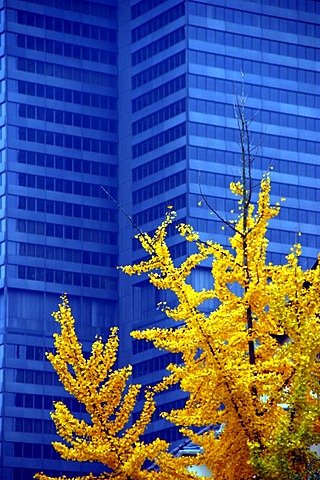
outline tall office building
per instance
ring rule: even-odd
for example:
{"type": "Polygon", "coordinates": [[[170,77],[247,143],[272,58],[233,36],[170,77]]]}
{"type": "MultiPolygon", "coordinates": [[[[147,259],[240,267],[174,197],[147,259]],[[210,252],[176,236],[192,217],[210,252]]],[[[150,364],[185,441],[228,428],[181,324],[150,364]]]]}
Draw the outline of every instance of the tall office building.
{"type": "MultiPolygon", "coordinates": [[[[302,232],[303,256],[302,265],[311,268],[320,249],[318,202],[320,198],[319,173],[320,143],[318,139],[320,98],[320,52],[318,40],[320,33],[320,3],[315,1],[285,0],[218,0],[129,2],[124,0],[119,3],[121,11],[119,18],[119,192],[121,201],[136,223],[145,231],[151,231],[162,221],[167,205],[172,205],[178,211],[178,220],[190,222],[203,239],[212,239],[227,246],[230,232],[221,230],[221,222],[205,208],[197,206],[200,199],[199,184],[210,205],[222,215],[232,219],[230,211],[238,206],[229,191],[229,182],[239,179],[241,168],[238,127],[234,112],[235,98],[242,93],[242,75],[244,77],[247,117],[255,119],[250,126],[253,144],[260,144],[253,167],[254,183],[258,183],[263,173],[272,167],[272,202],[287,197],[279,215],[270,225],[270,260],[281,264],[292,245],[298,240],[298,232],[302,232]]],[[[134,278],[132,293],[121,285],[130,283],[120,276],[120,325],[127,339],[127,329],[163,325],[163,314],[154,311],[158,301],[165,298],[146,279],[134,278]]],[[[154,351],[147,342],[133,341],[131,345],[127,342],[127,360],[133,362],[135,380],[145,384],[154,382],[166,373],[165,365],[176,360],[175,355],[154,351]]],[[[126,218],[120,217],[120,264],[143,258],[145,254],[132,239],[132,229],[126,218]]],[[[150,440],[159,433],[169,441],[178,440],[179,432],[157,414],[146,436],[150,440]]],[[[165,411],[183,406],[185,396],[178,390],[158,396],[159,410],[165,411]]],[[[189,252],[184,240],[172,230],[169,241],[175,258],[183,257],[189,252]]],[[[192,278],[199,289],[213,285],[209,269],[203,268],[192,278]]]]}
{"type": "Polygon", "coordinates": [[[55,374],[44,357],[44,352],[52,347],[52,333],[56,327],[49,313],[56,309],[61,293],[68,292],[77,322],[78,333],[87,348],[85,341],[105,332],[115,319],[117,295],[117,209],[101,189],[100,184],[117,196],[117,2],[10,0],[1,2],[1,284],[0,298],[1,352],[1,444],[0,477],[4,480],[30,480],[36,471],[43,470],[57,474],[64,470],[77,474],[79,465],[62,463],[50,444],[54,437],[54,428],[49,415],[53,401],[63,396],[71,407],[79,411],[79,406],[64,393],[55,374]]]}
{"type": "MultiPolygon", "coordinates": [[[[320,51],[316,44],[320,34],[320,3],[314,0],[138,0],[5,0],[0,1],[1,50],[1,253],[0,286],[1,434],[0,475],[3,480],[30,480],[35,471],[79,473],[100,467],[61,462],[49,443],[55,438],[49,414],[54,400],[63,396],[75,412],[80,407],[65,395],[43,353],[52,346],[53,321],[49,314],[56,308],[61,292],[68,291],[77,323],[77,331],[86,349],[96,333],[106,334],[110,326],[119,323],[122,343],[120,361],[134,364],[133,381],[150,385],[165,374],[165,366],[178,358],[151,348],[149,344],[129,339],[130,330],[166,322],[155,306],[162,297],[144,278],[128,279],[113,268],[145,257],[134,238],[134,229],[100,187],[104,186],[119,202],[142,230],[151,231],[162,221],[167,205],[173,205],[182,221],[191,222],[201,235],[227,245],[228,233],[224,233],[217,218],[199,206],[199,181],[208,200],[223,216],[235,207],[227,185],[239,175],[238,131],[233,106],[244,72],[248,115],[256,115],[251,127],[254,142],[262,141],[252,172],[256,180],[272,164],[273,200],[287,197],[280,216],[272,222],[270,233],[270,259],[279,263],[302,231],[303,265],[310,268],[319,251],[320,145],[316,135],[320,125],[320,51]]],[[[159,435],[168,440],[178,440],[178,431],[159,417],[158,411],[145,439],[159,435]]],[[[185,395],[176,390],[157,397],[161,410],[180,407],[185,395]]],[[[169,241],[177,261],[188,253],[185,243],[172,228],[169,241]]],[[[192,279],[200,288],[210,283],[210,271],[204,267],[192,279]]]]}

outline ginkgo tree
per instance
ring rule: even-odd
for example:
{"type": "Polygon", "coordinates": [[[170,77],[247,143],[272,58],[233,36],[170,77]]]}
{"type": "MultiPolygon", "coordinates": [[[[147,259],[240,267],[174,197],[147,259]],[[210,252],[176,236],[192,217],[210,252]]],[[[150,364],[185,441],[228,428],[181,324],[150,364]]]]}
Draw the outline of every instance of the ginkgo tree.
{"type": "MultiPolygon", "coordinates": [[[[165,220],[153,236],[139,234],[139,239],[151,258],[137,265],[122,267],[130,275],[148,272],[151,283],[158,289],[168,289],[175,293],[179,303],[174,309],[165,304],[164,311],[168,317],[177,321],[180,328],[156,328],[133,332],[135,338],[153,341],[157,348],[182,353],[183,364],[170,365],[171,374],[158,388],[164,388],[179,381],[181,388],[191,395],[184,408],[165,415],[171,422],[183,427],[183,431],[196,443],[204,448],[200,459],[210,468],[215,479],[249,479],[255,474],[264,479],[288,479],[300,471],[304,471],[314,456],[309,447],[320,442],[319,432],[320,408],[320,363],[318,359],[320,340],[319,298],[320,286],[320,269],[303,271],[298,262],[301,251],[299,244],[294,246],[284,265],[275,265],[266,262],[266,234],[268,221],[279,213],[279,208],[270,206],[270,180],[265,176],[262,181],[257,210],[249,206],[245,224],[243,214],[234,226],[234,234],[230,241],[232,250],[210,241],[202,242],[189,224],[178,228],[187,241],[195,242],[198,252],[189,256],[179,267],[175,265],[165,240],[167,228],[175,217],[175,212],[169,211],[165,220]],[[209,290],[196,291],[188,280],[191,271],[211,255],[213,259],[212,267],[213,287],[209,290]],[[194,433],[193,427],[213,426],[217,424],[224,425],[218,438],[213,428],[200,436],[194,433]],[[201,310],[201,304],[212,298],[219,300],[219,306],[208,315],[201,310]],[[282,345],[277,341],[277,337],[286,334],[291,340],[282,345]]],[[[231,184],[232,192],[241,195],[241,184],[231,184]]]]}
{"type": "MultiPolygon", "coordinates": [[[[57,402],[52,417],[63,442],[54,442],[54,448],[66,459],[80,461],[97,461],[110,468],[98,477],[91,474],[77,479],[160,480],[180,480],[198,478],[186,469],[187,463],[207,466],[215,480],[308,480],[315,478],[310,472],[319,459],[310,446],[320,444],[320,261],[307,271],[300,267],[301,244],[295,243],[282,265],[275,265],[267,260],[268,223],[280,213],[280,205],[271,203],[271,184],[269,174],[264,175],[255,198],[252,171],[254,153],[244,107],[246,99],[243,95],[235,108],[239,127],[242,167],[241,181],[231,183],[230,188],[239,209],[239,218],[227,221],[209,203],[199,185],[201,200],[231,232],[228,247],[201,238],[191,225],[181,224],[177,228],[184,240],[193,244],[194,252],[178,265],[173,259],[166,239],[168,228],[176,219],[174,208],[169,207],[164,220],[152,236],[138,229],[137,237],[149,258],[137,264],[120,267],[129,275],[147,275],[154,288],[174,292],[177,301],[176,305],[160,304],[167,317],[175,321],[178,328],[161,327],[131,332],[134,338],[153,342],[156,348],[182,354],[182,363],[168,365],[169,374],[152,390],[147,391],[145,405],[138,420],[130,426],[130,416],[136,401],[140,385],[127,385],[131,371],[131,366],[113,370],[119,338],[114,329],[105,345],[99,337],[93,345],[91,357],[86,361],[74,329],[74,321],[66,296],[54,317],[61,325],[61,334],[55,336],[56,353],[47,355],[66,390],[85,406],[92,421],[77,420],[62,402],[57,402]],[[176,458],[168,453],[166,443],[158,439],[147,446],[140,438],[146,429],[155,407],[153,394],[178,384],[189,395],[183,408],[163,413],[163,417],[179,427],[183,433],[201,448],[201,453],[192,459],[176,458]],[[211,259],[212,287],[198,291],[192,284],[192,274],[204,261],[206,266],[211,259]],[[151,470],[146,468],[146,459],[158,466],[151,470]],[[214,302],[215,308],[207,310],[214,302]]],[[[36,474],[38,480],[51,480],[44,474],[36,474]]]]}
{"type": "MultiPolygon", "coordinates": [[[[176,266],[166,240],[168,226],[175,220],[176,214],[170,207],[164,220],[153,236],[139,231],[137,237],[150,258],[137,264],[121,267],[129,275],[148,273],[150,282],[156,289],[172,291],[177,298],[177,306],[161,305],[167,317],[176,321],[179,328],[155,328],[132,332],[133,337],[153,342],[156,348],[182,354],[183,363],[169,365],[170,374],[158,387],[159,391],[176,383],[190,395],[184,407],[162,415],[182,429],[180,430],[203,449],[196,461],[207,465],[216,480],[245,480],[255,478],[285,480],[310,477],[306,473],[318,456],[309,447],[320,442],[320,304],[320,266],[304,271],[299,264],[302,246],[298,243],[293,246],[283,265],[275,265],[267,261],[267,234],[269,221],[280,214],[280,204],[271,205],[270,194],[271,185],[269,175],[263,175],[256,205],[253,201],[252,161],[253,157],[249,128],[244,109],[245,101],[242,96],[236,110],[239,125],[242,160],[242,182],[231,182],[230,187],[238,202],[239,216],[235,221],[222,220],[225,227],[231,229],[230,246],[226,248],[213,241],[202,241],[191,225],[183,224],[178,227],[181,236],[195,245],[197,251],[176,266]],[[193,287],[189,274],[208,258],[212,259],[212,288],[198,291],[193,287]],[[206,300],[217,301],[217,308],[209,312],[204,308],[206,300]],[[210,427],[221,425],[219,436],[212,427],[200,435],[195,432],[201,427],[210,427]],[[285,343],[278,341],[284,337],[288,339],[285,343]]],[[[201,192],[202,201],[218,215],[201,192]]]]}
{"type": "MultiPolygon", "coordinates": [[[[174,480],[178,477],[187,480],[191,480],[195,477],[185,469],[186,460],[180,459],[179,464],[167,451],[168,443],[157,439],[147,445],[139,439],[149,424],[155,408],[152,390],[146,391],[146,400],[140,416],[133,424],[129,422],[141,385],[128,384],[132,370],[131,366],[113,369],[117,356],[119,341],[116,328],[112,328],[110,335],[105,344],[99,336],[92,345],[91,357],[86,359],[75,331],[75,322],[66,295],[64,295],[58,311],[52,314],[60,325],[62,333],[54,335],[56,353],[48,353],[47,357],[56,371],[66,391],[84,405],[90,420],[79,419],[72,414],[67,406],[61,401],[54,403],[54,410],[51,415],[62,441],[53,442],[53,447],[64,459],[80,462],[100,462],[102,472],[97,476],[90,473],[72,478],[76,480],[112,479],[117,480],[174,480]],[[153,462],[157,461],[159,471],[149,471],[146,467],[146,461],[153,462]],[[107,466],[109,471],[103,471],[107,466]]],[[[67,480],[66,476],[54,478],[38,472],[34,477],[39,480],[67,480]]]]}

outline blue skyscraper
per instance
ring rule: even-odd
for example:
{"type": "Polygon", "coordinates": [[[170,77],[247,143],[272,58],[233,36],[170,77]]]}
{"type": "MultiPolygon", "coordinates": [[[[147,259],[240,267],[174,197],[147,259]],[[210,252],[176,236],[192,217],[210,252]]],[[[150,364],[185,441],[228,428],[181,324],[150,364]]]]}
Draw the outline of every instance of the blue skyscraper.
{"type": "MultiPolygon", "coordinates": [[[[119,29],[119,74],[123,73],[119,86],[119,193],[121,200],[137,225],[147,232],[152,231],[162,220],[167,206],[172,204],[178,213],[178,221],[190,222],[202,237],[227,245],[230,232],[221,230],[221,221],[198,203],[201,198],[199,184],[210,205],[222,215],[232,219],[230,211],[238,207],[229,190],[230,181],[239,180],[241,169],[238,127],[234,110],[236,95],[241,95],[243,77],[245,93],[248,97],[246,108],[247,119],[253,118],[251,129],[253,145],[261,143],[253,167],[254,183],[258,183],[263,173],[272,167],[272,202],[286,196],[280,215],[270,225],[270,260],[281,263],[301,231],[303,248],[302,265],[311,268],[320,249],[318,202],[320,198],[319,178],[320,172],[319,112],[320,104],[320,51],[317,39],[320,34],[320,3],[315,1],[281,0],[220,0],[128,2],[120,2],[119,29]]],[[[127,330],[161,324],[166,320],[154,309],[159,300],[168,300],[145,279],[134,278],[132,292],[126,288],[130,282],[120,276],[120,294],[119,309],[121,329],[128,339],[127,330]]],[[[148,385],[165,375],[166,364],[177,361],[174,355],[150,349],[150,343],[133,340],[132,345],[126,341],[126,360],[133,363],[135,380],[148,385]]],[[[143,258],[145,254],[133,239],[132,229],[126,218],[120,216],[120,264],[143,258]]],[[[157,414],[145,438],[151,439],[159,433],[170,442],[178,439],[179,432],[157,414]]],[[[185,396],[178,390],[158,396],[159,410],[165,411],[183,406],[185,396]]],[[[188,251],[184,240],[172,230],[170,240],[174,258],[184,257],[188,251]]],[[[192,279],[199,288],[212,286],[210,270],[203,267],[192,279]]]]}
{"type": "MultiPolygon", "coordinates": [[[[1,418],[0,475],[3,480],[30,480],[35,471],[44,470],[51,474],[88,472],[92,467],[63,463],[49,444],[55,438],[53,424],[49,416],[53,400],[63,397],[75,412],[80,407],[65,395],[43,353],[52,347],[52,333],[56,327],[50,315],[62,293],[67,290],[77,322],[77,331],[86,349],[96,334],[106,334],[111,325],[119,324],[122,343],[120,362],[134,364],[133,381],[147,385],[164,376],[166,364],[178,360],[174,355],[155,351],[149,344],[130,339],[129,331],[166,321],[155,307],[164,294],[154,290],[145,277],[130,279],[117,272],[116,267],[145,257],[134,237],[134,228],[100,186],[109,191],[142,230],[151,231],[162,221],[168,204],[178,211],[178,220],[190,222],[203,236],[227,245],[228,232],[222,232],[219,220],[199,205],[199,181],[210,204],[224,216],[235,206],[227,185],[239,176],[239,135],[233,106],[244,76],[248,116],[256,117],[251,127],[254,142],[261,142],[252,174],[256,180],[272,165],[273,201],[286,197],[280,216],[272,222],[270,233],[270,258],[280,263],[301,231],[304,267],[312,266],[320,248],[319,224],[320,176],[319,154],[320,64],[320,3],[314,0],[144,0],[140,1],[122,0],[1,0],[0,5],[1,38],[1,140],[1,232],[0,302],[1,418]]],[[[171,442],[180,439],[177,431],[157,414],[145,437],[151,439],[158,434],[171,442]]],[[[161,410],[182,407],[185,395],[176,390],[157,396],[161,410]]],[[[182,238],[171,230],[170,243],[176,260],[189,253],[182,238]]],[[[193,279],[200,288],[210,284],[210,272],[204,267],[193,279]]]]}
{"type": "Polygon", "coordinates": [[[43,353],[52,347],[52,333],[56,327],[49,313],[56,308],[61,292],[67,291],[76,317],[79,336],[84,341],[106,331],[116,318],[117,300],[117,273],[114,267],[117,263],[118,241],[117,210],[101,188],[101,184],[117,197],[118,144],[117,85],[117,10],[115,2],[11,0],[1,3],[1,273],[0,311],[1,339],[1,443],[0,478],[8,480],[31,479],[35,471],[44,470],[57,474],[63,469],[78,472],[78,465],[64,466],[50,445],[54,431],[49,415],[53,400],[66,396],[43,353]]]}

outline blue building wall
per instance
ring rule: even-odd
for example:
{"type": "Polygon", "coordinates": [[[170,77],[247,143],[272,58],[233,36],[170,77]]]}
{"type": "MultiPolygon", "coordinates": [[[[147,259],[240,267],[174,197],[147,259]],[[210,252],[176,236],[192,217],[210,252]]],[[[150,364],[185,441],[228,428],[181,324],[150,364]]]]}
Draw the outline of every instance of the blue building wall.
{"type": "MultiPolygon", "coordinates": [[[[320,197],[319,182],[319,108],[320,52],[317,40],[320,32],[320,10],[318,2],[279,0],[240,1],[236,0],[155,1],[119,2],[119,12],[125,12],[123,26],[124,45],[119,47],[119,61],[126,74],[126,86],[119,94],[124,100],[127,112],[120,121],[120,133],[125,128],[126,162],[122,170],[120,157],[120,178],[126,178],[127,189],[120,189],[120,198],[135,222],[142,230],[153,231],[163,218],[167,205],[172,205],[178,213],[178,220],[190,222],[204,239],[210,238],[227,246],[230,232],[222,230],[220,220],[198,203],[201,198],[199,184],[210,205],[223,216],[234,218],[230,211],[237,210],[237,205],[229,190],[230,181],[239,180],[240,168],[239,132],[234,112],[236,97],[241,94],[244,76],[247,116],[254,119],[251,125],[253,145],[260,144],[253,167],[253,183],[258,183],[263,173],[272,168],[272,199],[274,203],[286,196],[280,216],[270,224],[270,261],[282,262],[292,245],[300,239],[303,246],[302,265],[312,267],[320,247],[318,202],[320,197]],[[132,197],[128,199],[131,175],[132,197]],[[131,46],[127,39],[129,30],[131,34],[131,46]]],[[[166,373],[165,367],[176,356],[153,350],[148,343],[133,341],[130,348],[127,332],[131,329],[170,324],[156,309],[158,301],[165,298],[143,278],[120,279],[120,324],[126,339],[122,358],[134,364],[134,379],[144,384],[154,383],[166,373]]],[[[126,239],[126,251],[120,251],[120,264],[144,258],[144,253],[133,240],[131,254],[129,239],[136,233],[125,218],[119,221],[126,239]]],[[[146,435],[147,440],[159,435],[171,442],[179,439],[179,432],[157,415],[146,435]]],[[[173,391],[157,397],[160,410],[178,408],[184,403],[182,392],[173,391]]],[[[185,243],[172,230],[169,241],[177,261],[188,253],[185,243]]],[[[204,267],[192,278],[199,288],[210,286],[210,271],[204,267]]],[[[119,27],[121,32],[121,13],[119,27]]]]}
{"type": "MultiPolygon", "coordinates": [[[[43,355],[52,345],[53,320],[50,315],[63,291],[68,291],[81,339],[86,349],[96,333],[105,335],[112,324],[119,323],[122,344],[120,362],[134,364],[133,380],[147,386],[163,377],[166,365],[177,358],[129,338],[131,329],[168,323],[155,307],[164,294],[154,291],[146,279],[119,276],[114,265],[134,262],[145,256],[134,238],[135,230],[99,186],[106,186],[142,230],[151,231],[162,221],[167,205],[173,205],[182,221],[191,222],[201,235],[226,245],[228,236],[217,219],[199,205],[199,171],[202,189],[211,204],[225,216],[235,207],[227,185],[239,176],[238,132],[233,107],[244,73],[248,115],[254,115],[252,142],[261,143],[252,173],[256,180],[272,165],[273,201],[286,197],[280,216],[270,224],[270,258],[279,263],[302,232],[303,265],[310,268],[319,251],[319,144],[320,72],[319,63],[320,5],[318,1],[270,0],[245,1],[241,0],[153,0],[149,1],[109,0],[10,0],[0,2],[0,98],[1,109],[0,262],[0,373],[1,443],[0,476],[5,480],[30,480],[35,471],[85,473],[96,466],[65,464],[56,457],[49,443],[55,438],[49,414],[54,399],[65,395],[43,355]]],[[[158,435],[172,442],[180,439],[177,430],[160,418],[158,411],[146,435],[147,441],[158,435]]],[[[175,390],[157,397],[161,411],[181,407],[185,395],[175,390]]],[[[177,262],[189,252],[183,241],[172,229],[169,240],[177,262]]],[[[211,276],[204,267],[193,279],[199,287],[207,286],[211,276]]]]}
{"type": "MultiPolygon", "coordinates": [[[[44,359],[44,352],[52,347],[52,334],[55,328],[51,313],[56,308],[61,294],[67,290],[77,322],[77,330],[86,350],[95,335],[105,333],[116,320],[117,282],[118,229],[116,208],[102,190],[101,184],[117,197],[118,172],[117,143],[117,2],[55,1],[22,1],[10,0],[1,4],[2,45],[2,118],[1,161],[2,179],[1,314],[0,325],[3,341],[1,347],[1,407],[2,411],[0,477],[6,480],[30,480],[34,473],[42,470],[57,475],[65,471],[78,473],[78,465],[61,461],[51,445],[55,432],[49,414],[54,399],[67,398],[48,362],[44,359]]],[[[70,399],[66,399],[76,411],[80,408],[70,399]]],[[[90,471],[92,466],[85,465],[83,471],[90,471]]]]}

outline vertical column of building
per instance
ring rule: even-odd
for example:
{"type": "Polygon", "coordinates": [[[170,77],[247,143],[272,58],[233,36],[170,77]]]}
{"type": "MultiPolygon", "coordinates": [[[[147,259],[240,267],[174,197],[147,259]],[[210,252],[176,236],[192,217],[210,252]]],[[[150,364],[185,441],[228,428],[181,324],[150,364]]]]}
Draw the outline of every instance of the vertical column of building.
{"type": "MultiPolygon", "coordinates": [[[[79,465],[63,463],[50,445],[54,437],[54,427],[49,415],[53,400],[64,398],[72,410],[79,412],[79,404],[66,396],[43,354],[52,346],[53,321],[49,313],[56,308],[62,292],[68,292],[76,321],[76,328],[86,350],[96,334],[104,333],[116,320],[117,282],[117,209],[103,191],[101,185],[117,197],[117,12],[115,0],[96,2],[73,0],[62,2],[54,0],[7,0],[6,5],[7,29],[7,103],[8,125],[7,130],[6,243],[7,253],[5,273],[7,314],[5,319],[6,361],[3,410],[4,436],[1,463],[1,478],[5,480],[29,480],[36,471],[43,470],[54,475],[79,472],[79,465]]],[[[92,465],[83,465],[83,472],[92,470],[92,465]]]]}
{"type": "MultiPolygon", "coordinates": [[[[120,64],[124,62],[119,73],[125,76],[120,89],[120,153],[120,197],[135,224],[144,231],[152,232],[163,220],[168,204],[178,211],[180,222],[187,217],[186,104],[185,1],[172,1],[132,2],[122,2],[123,15],[120,10],[119,19],[123,19],[122,30],[120,25],[120,64]]],[[[155,309],[161,295],[154,290],[146,278],[134,279],[120,279],[120,330],[124,332],[124,357],[133,364],[133,380],[145,385],[152,384],[166,374],[166,367],[176,356],[157,352],[149,343],[129,339],[129,330],[155,325],[159,322],[169,322],[155,309]]],[[[145,254],[133,237],[137,232],[124,216],[120,222],[126,237],[120,253],[121,264],[141,260],[145,254]]],[[[177,439],[177,430],[161,419],[158,411],[146,437],[147,441],[158,435],[170,441],[177,439]]],[[[182,395],[172,392],[158,397],[157,401],[162,411],[182,404],[182,395]]],[[[173,228],[169,237],[174,257],[185,255],[185,244],[173,228]]]]}
{"type": "MultiPolygon", "coordinates": [[[[118,104],[119,126],[119,145],[118,149],[119,165],[119,195],[117,199],[123,210],[119,210],[118,215],[119,237],[119,265],[124,265],[130,262],[132,249],[132,238],[135,233],[127,216],[132,216],[132,191],[131,122],[131,36],[130,28],[131,24],[131,11],[130,2],[124,0],[118,2],[118,47],[119,51],[118,62],[118,85],[119,97],[118,104]]],[[[132,360],[132,354],[130,332],[132,330],[133,306],[132,300],[131,283],[129,278],[120,273],[119,278],[119,309],[120,361],[121,365],[131,364],[132,360]]]]}
{"type": "Polygon", "coordinates": [[[2,418],[4,394],[4,368],[5,364],[4,351],[5,338],[4,334],[5,318],[5,305],[3,292],[5,287],[5,236],[6,232],[5,223],[5,201],[6,157],[5,153],[6,131],[6,110],[5,106],[6,90],[5,67],[6,32],[4,3],[2,0],[0,3],[0,109],[1,107],[0,124],[0,185],[0,293],[0,379],[0,456],[2,456],[3,447],[4,423],[2,418]]]}
{"type": "MultiPolygon", "coordinates": [[[[5,149],[6,143],[6,95],[7,91],[6,72],[6,61],[5,57],[6,47],[6,20],[4,4],[2,0],[0,3],[0,288],[4,288],[5,283],[4,279],[5,247],[5,208],[6,204],[5,199],[6,175],[6,153],[5,149]]],[[[0,295],[0,330],[1,332],[4,325],[4,312],[5,310],[2,296],[0,295]]]]}

